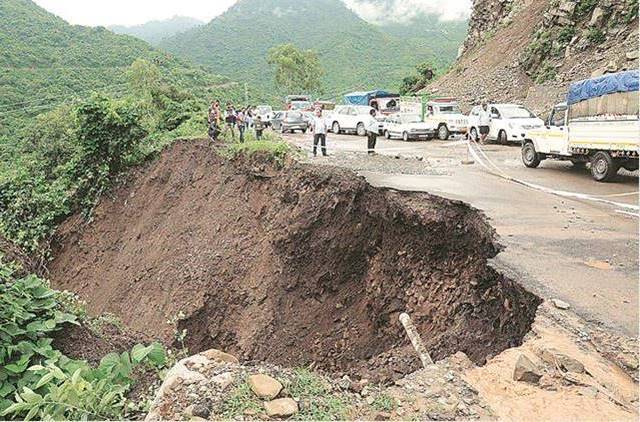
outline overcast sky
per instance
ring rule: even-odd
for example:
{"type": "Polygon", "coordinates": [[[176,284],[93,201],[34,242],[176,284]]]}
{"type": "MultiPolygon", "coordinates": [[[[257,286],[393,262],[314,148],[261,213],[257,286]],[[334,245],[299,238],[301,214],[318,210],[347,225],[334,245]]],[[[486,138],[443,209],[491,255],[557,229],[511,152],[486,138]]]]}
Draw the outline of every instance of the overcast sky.
{"type": "MultiPolygon", "coordinates": [[[[131,25],[143,23],[152,20],[162,20],[177,15],[193,17],[207,22],[222,13],[237,1],[235,0],[33,0],[38,4],[73,24],[96,26],[101,25],[105,26],[114,24],[131,25]]],[[[364,19],[374,22],[378,22],[394,20],[399,21],[410,19],[418,12],[423,11],[440,15],[443,20],[461,19],[468,17],[471,7],[471,0],[390,0],[391,6],[381,6],[381,0],[343,0],[364,19]]]]}

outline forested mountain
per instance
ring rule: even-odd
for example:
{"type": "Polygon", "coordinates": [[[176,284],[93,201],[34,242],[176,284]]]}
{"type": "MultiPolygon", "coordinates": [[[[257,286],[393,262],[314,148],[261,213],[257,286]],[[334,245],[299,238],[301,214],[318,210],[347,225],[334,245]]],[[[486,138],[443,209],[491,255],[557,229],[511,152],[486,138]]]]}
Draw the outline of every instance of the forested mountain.
{"type": "Polygon", "coordinates": [[[145,42],[129,36],[115,34],[104,28],[91,28],[71,25],[43,9],[30,0],[0,0],[0,102],[0,136],[11,132],[34,115],[48,110],[61,103],[77,97],[81,97],[98,90],[113,94],[127,93],[127,69],[137,59],[145,59],[157,65],[166,81],[177,87],[204,97],[221,85],[232,87],[228,79],[212,75],[207,71],[155,49],[145,42]]]}
{"type": "Polygon", "coordinates": [[[118,34],[131,35],[146,41],[153,45],[157,45],[161,41],[172,36],[186,31],[193,28],[204,24],[205,23],[195,18],[179,16],[174,16],[173,18],[157,21],[151,21],[140,25],[130,26],[113,25],[107,28],[118,34]]]}
{"type": "Polygon", "coordinates": [[[421,36],[408,37],[392,25],[383,28],[366,22],[349,9],[339,0],[239,0],[237,4],[223,14],[206,25],[195,28],[161,42],[160,46],[166,50],[204,65],[216,72],[272,90],[273,74],[266,61],[266,55],[269,48],[285,43],[292,43],[298,47],[317,51],[325,71],[324,82],[325,96],[329,97],[351,89],[380,88],[397,88],[402,78],[413,71],[415,65],[424,61],[431,61],[437,66],[444,67],[455,60],[458,42],[464,35],[453,36],[455,48],[444,46],[441,38],[429,36],[425,39],[415,40],[421,36]]]}

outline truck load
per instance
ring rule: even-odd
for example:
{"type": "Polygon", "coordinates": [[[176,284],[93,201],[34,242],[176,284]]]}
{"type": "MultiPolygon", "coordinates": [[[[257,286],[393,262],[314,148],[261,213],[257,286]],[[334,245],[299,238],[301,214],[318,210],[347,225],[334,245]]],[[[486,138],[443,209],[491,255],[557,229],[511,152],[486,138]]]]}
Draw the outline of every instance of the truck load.
{"type": "Polygon", "coordinates": [[[396,113],[401,110],[399,108],[400,98],[399,94],[392,93],[382,90],[374,90],[370,91],[354,92],[344,95],[344,101],[346,105],[361,106],[368,106],[373,108],[383,114],[391,114],[396,113]]]}
{"type": "Polygon", "coordinates": [[[639,83],[640,73],[637,69],[580,81],[572,84],[567,95],[567,101],[556,105],[551,112],[544,128],[527,131],[522,149],[522,158],[524,165],[530,168],[537,168],[542,161],[547,159],[568,160],[578,167],[590,163],[593,179],[603,182],[611,180],[621,167],[631,172],[637,170],[640,145],[639,83]]]}

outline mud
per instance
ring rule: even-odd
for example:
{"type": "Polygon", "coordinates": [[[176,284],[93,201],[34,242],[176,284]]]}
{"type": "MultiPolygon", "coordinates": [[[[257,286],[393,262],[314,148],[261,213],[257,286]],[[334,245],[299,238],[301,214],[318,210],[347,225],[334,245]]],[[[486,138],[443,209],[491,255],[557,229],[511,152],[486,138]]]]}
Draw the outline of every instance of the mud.
{"type": "Polygon", "coordinates": [[[180,142],[132,176],[131,182],[97,207],[94,219],[88,226],[77,218],[64,225],[50,270],[54,286],[76,291],[86,300],[91,313],[113,312],[132,328],[173,343],[175,332],[186,330],[185,344],[193,353],[211,348],[223,349],[246,360],[265,361],[284,366],[312,365],[323,370],[382,380],[395,379],[420,367],[397,317],[405,310],[412,316],[434,360],[463,350],[477,365],[508,347],[519,345],[530,328],[540,299],[486,265],[499,251],[494,232],[482,214],[463,203],[421,193],[404,193],[372,187],[350,171],[293,162],[280,169],[259,159],[229,162],[216,155],[204,142],[180,142]]]}

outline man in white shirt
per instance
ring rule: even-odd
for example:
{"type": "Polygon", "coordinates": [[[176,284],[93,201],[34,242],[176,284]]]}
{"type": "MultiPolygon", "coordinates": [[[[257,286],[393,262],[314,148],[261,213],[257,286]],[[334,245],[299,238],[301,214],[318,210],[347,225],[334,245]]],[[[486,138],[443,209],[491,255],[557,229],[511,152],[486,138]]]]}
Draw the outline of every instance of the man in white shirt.
{"type": "Polygon", "coordinates": [[[319,142],[321,145],[322,156],[327,156],[326,145],[326,137],[328,129],[325,119],[322,116],[322,110],[318,108],[315,112],[312,123],[312,129],[314,133],[314,140],[313,153],[314,157],[317,156],[317,146],[319,142]]]}
{"type": "Polygon", "coordinates": [[[379,129],[379,123],[376,117],[376,110],[371,108],[370,113],[370,117],[367,121],[365,128],[367,132],[368,144],[368,154],[371,155],[375,154],[375,146],[376,146],[379,129]]]}
{"type": "Polygon", "coordinates": [[[479,121],[480,143],[485,144],[487,138],[490,130],[491,115],[488,109],[488,104],[484,103],[479,113],[479,121]]]}

